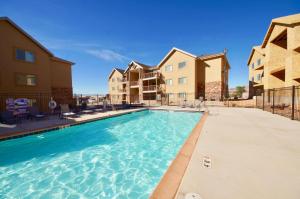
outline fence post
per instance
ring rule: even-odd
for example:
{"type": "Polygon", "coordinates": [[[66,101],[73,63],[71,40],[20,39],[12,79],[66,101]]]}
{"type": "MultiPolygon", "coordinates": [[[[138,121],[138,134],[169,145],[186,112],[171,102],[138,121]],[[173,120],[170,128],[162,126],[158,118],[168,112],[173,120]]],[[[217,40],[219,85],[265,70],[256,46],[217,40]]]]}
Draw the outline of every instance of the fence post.
{"type": "Polygon", "coordinates": [[[257,91],[256,93],[256,107],[257,109],[257,104],[258,98],[257,100],[258,96],[257,91]]]}
{"type": "Polygon", "coordinates": [[[262,110],[264,110],[264,106],[265,98],[265,90],[263,90],[263,99],[262,110]]]}
{"type": "Polygon", "coordinates": [[[295,87],[293,84],[292,89],[292,112],[291,119],[294,120],[294,116],[295,102],[295,87]]]}
{"type": "Polygon", "coordinates": [[[275,101],[274,103],[275,99],[275,88],[273,88],[273,98],[272,102],[273,100],[272,105],[273,103],[272,108],[272,112],[274,115],[275,105],[275,101]]]}

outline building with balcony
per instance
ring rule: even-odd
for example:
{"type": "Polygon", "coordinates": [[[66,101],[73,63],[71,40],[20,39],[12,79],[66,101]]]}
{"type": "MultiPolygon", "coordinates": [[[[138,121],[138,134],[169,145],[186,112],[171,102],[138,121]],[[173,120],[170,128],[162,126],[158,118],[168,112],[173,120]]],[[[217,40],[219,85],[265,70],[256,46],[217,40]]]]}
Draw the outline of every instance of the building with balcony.
{"type": "Polygon", "coordinates": [[[275,88],[295,86],[300,85],[300,14],[292,15],[273,19],[268,29],[262,44],[259,46],[253,47],[248,61],[249,75],[249,95],[250,97],[264,89],[271,89],[275,88]]]}
{"type": "Polygon", "coordinates": [[[0,35],[1,39],[0,46],[0,108],[1,110],[5,109],[5,100],[8,98],[27,98],[31,104],[38,104],[41,110],[48,110],[48,102],[52,96],[58,104],[63,103],[72,103],[73,98],[72,83],[72,66],[74,63],[54,56],[50,51],[27,33],[10,19],[6,17],[0,17],[0,35]]]}
{"type": "Polygon", "coordinates": [[[108,79],[109,83],[109,93],[112,103],[141,103],[160,102],[163,104],[179,103],[185,101],[192,101],[201,97],[211,100],[223,100],[228,93],[228,73],[230,67],[225,53],[214,54],[197,56],[177,48],[172,48],[162,60],[155,66],[151,66],[135,61],[130,62],[128,66],[123,72],[119,69],[114,69],[108,79]],[[117,84],[112,84],[118,77],[121,81],[117,84]],[[122,89],[123,93],[116,89],[116,86],[122,89]]]}

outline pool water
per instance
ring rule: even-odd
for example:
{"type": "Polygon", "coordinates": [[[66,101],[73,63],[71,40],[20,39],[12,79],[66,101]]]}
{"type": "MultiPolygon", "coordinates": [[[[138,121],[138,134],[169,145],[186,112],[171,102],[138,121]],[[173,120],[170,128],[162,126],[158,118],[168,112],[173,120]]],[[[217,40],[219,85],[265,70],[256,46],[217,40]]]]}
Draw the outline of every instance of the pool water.
{"type": "Polygon", "coordinates": [[[61,198],[65,199],[92,198],[110,199],[115,198],[124,198],[137,199],[148,198],[189,134],[201,117],[200,113],[153,111],[148,110],[83,124],[41,134],[0,142],[0,198],[25,198],[61,198]]]}

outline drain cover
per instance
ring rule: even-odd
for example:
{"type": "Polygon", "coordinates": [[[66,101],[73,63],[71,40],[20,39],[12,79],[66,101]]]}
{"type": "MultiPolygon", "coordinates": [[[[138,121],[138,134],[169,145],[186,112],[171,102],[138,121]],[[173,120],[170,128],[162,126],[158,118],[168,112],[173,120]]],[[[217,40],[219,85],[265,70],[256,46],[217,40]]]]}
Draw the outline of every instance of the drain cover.
{"type": "Polygon", "coordinates": [[[211,157],[205,156],[204,155],[203,162],[203,166],[207,168],[211,168],[211,162],[212,162],[210,158],[211,157]]]}
{"type": "Polygon", "coordinates": [[[200,195],[196,193],[188,193],[186,194],[184,199],[202,199],[200,195]]]}

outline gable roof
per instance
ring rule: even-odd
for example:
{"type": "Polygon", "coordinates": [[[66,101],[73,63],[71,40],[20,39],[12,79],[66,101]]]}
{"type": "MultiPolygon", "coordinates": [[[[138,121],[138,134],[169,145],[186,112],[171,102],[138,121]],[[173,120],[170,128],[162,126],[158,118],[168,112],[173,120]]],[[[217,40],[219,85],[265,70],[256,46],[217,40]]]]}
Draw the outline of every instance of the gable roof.
{"type": "Polygon", "coordinates": [[[39,47],[52,57],[52,59],[57,60],[55,61],[60,61],[68,63],[72,65],[74,65],[74,63],[57,57],[55,57],[53,53],[52,53],[45,47],[39,42],[26,32],[19,26],[10,19],[11,18],[5,17],[0,17],[0,21],[5,21],[9,23],[11,25],[17,30],[24,35],[39,47]]]}
{"type": "Polygon", "coordinates": [[[247,65],[249,65],[255,51],[263,55],[264,57],[265,55],[264,51],[261,46],[254,46],[252,49],[252,50],[248,59],[247,65]]]}
{"type": "Polygon", "coordinates": [[[113,68],[112,72],[110,73],[109,78],[109,80],[115,71],[116,71],[122,74],[124,73],[124,70],[119,68],[113,68]]]}
{"type": "Polygon", "coordinates": [[[125,73],[133,66],[135,65],[143,69],[150,70],[156,69],[155,68],[155,66],[151,66],[144,64],[141,63],[136,61],[131,61],[128,65],[128,66],[124,72],[125,73]]]}
{"type": "Polygon", "coordinates": [[[157,66],[158,69],[172,54],[177,51],[192,57],[195,58],[197,58],[197,56],[182,50],[175,47],[173,47],[167,54],[160,62],[157,66]]]}
{"type": "Polygon", "coordinates": [[[226,53],[222,52],[220,53],[210,54],[197,56],[197,59],[204,61],[206,61],[218,58],[224,57],[225,61],[226,61],[226,65],[227,65],[229,69],[230,67],[230,65],[227,58],[226,53]]]}
{"type": "Polygon", "coordinates": [[[289,27],[293,27],[297,25],[300,25],[300,14],[296,14],[292,15],[276,18],[272,20],[267,32],[265,36],[261,47],[264,48],[266,45],[268,41],[275,26],[276,25],[284,26],[289,27]]]}

